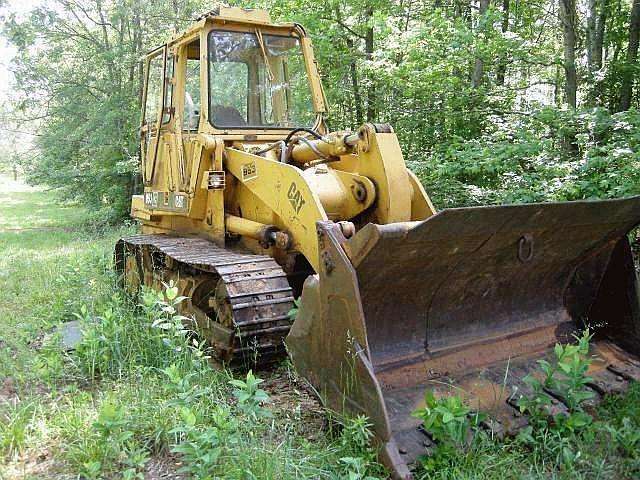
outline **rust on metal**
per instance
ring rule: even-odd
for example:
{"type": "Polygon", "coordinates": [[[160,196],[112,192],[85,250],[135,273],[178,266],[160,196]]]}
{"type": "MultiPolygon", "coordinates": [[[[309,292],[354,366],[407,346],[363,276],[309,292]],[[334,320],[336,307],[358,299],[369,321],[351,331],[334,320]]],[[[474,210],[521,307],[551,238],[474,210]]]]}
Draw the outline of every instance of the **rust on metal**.
{"type": "MultiPolygon", "coordinates": [[[[550,357],[554,344],[568,342],[587,324],[596,330],[592,353],[599,359],[591,365],[593,407],[608,393],[623,392],[630,380],[640,376],[634,356],[640,354],[640,306],[636,276],[626,234],[640,222],[640,197],[619,200],[465,208],[444,210],[424,221],[382,225],[368,224],[347,240],[335,223],[318,222],[321,270],[305,282],[299,314],[285,343],[299,372],[310,379],[332,408],[367,414],[373,423],[383,460],[392,470],[394,478],[411,479],[410,465],[429,448],[428,432],[420,432],[420,421],[410,414],[424,404],[424,393],[430,389],[436,396],[461,395],[472,408],[490,414],[484,427],[500,435],[513,434],[528,423],[519,408],[519,397],[532,393],[523,378],[537,371],[537,360],[550,357]]],[[[567,406],[561,394],[548,390],[550,416],[567,414],[567,406]]]]}
{"type": "Polygon", "coordinates": [[[252,368],[266,366],[286,356],[283,341],[289,330],[291,323],[288,313],[293,306],[293,297],[286,275],[278,264],[271,257],[221,248],[206,240],[198,238],[173,237],[164,235],[138,235],[121,239],[116,246],[116,267],[125,278],[158,289],[162,289],[162,282],[175,281],[179,288],[180,294],[190,298],[181,303],[182,315],[194,317],[200,334],[208,340],[212,347],[217,360],[233,365],[242,365],[252,368]]]}

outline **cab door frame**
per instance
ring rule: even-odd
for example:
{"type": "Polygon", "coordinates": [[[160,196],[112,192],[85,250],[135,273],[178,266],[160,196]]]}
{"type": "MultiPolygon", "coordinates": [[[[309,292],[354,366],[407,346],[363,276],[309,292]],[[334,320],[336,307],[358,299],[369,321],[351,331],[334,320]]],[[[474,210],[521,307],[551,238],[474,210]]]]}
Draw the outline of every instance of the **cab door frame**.
{"type": "Polygon", "coordinates": [[[154,176],[163,117],[165,112],[165,101],[167,89],[166,73],[167,61],[167,47],[166,44],[149,52],[145,59],[145,68],[140,131],[141,153],[141,167],[144,187],[151,186],[154,176]],[[162,82],[160,94],[160,107],[157,111],[157,116],[154,127],[150,127],[151,123],[147,121],[147,103],[149,83],[150,68],[151,62],[159,56],[162,56],[162,82]]]}

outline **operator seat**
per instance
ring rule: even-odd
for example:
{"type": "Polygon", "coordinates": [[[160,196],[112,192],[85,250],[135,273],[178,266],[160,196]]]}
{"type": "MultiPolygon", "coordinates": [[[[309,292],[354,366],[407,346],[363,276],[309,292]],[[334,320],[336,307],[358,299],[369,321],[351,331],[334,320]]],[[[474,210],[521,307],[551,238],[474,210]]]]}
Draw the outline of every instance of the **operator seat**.
{"type": "Polygon", "coordinates": [[[222,105],[212,105],[212,114],[213,124],[217,126],[246,126],[247,122],[241,113],[235,107],[222,105]]]}

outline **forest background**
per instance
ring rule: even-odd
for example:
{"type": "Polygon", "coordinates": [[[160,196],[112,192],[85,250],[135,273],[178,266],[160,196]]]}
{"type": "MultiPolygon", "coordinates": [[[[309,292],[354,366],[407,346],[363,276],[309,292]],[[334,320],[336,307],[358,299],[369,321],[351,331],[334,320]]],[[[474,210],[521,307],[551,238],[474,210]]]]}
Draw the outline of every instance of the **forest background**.
{"type": "MultiPolygon", "coordinates": [[[[640,31],[640,0],[326,0],[259,0],[227,2],[233,5],[267,8],[275,20],[301,22],[312,36],[331,110],[328,122],[333,129],[356,128],[365,121],[389,122],[398,134],[408,165],[418,174],[438,208],[465,205],[617,197],[640,193],[640,115],[637,110],[640,100],[638,52],[640,31]]],[[[4,169],[22,171],[30,183],[47,185],[86,205],[97,222],[116,222],[126,216],[139,169],[138,134],[142,74],[141,56],[214,6],[202,0],[49,0],[14,4],[0,1],[3,15],[2,35],[13,54],[5,102],[0,110],[4,169]]]]}

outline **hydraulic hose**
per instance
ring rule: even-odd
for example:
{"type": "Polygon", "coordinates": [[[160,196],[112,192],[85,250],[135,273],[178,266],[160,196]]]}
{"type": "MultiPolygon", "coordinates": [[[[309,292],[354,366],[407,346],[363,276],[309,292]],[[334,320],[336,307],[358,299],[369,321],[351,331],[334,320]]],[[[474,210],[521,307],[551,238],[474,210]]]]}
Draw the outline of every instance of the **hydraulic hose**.
{"type": "Polygon", "coordinates": [[[284,140],[285,144],[289,144],[289,143],[295,134],[301,132],[305,132],[310,134],[319,140],[323,140],[323,137],[312,129],[301,127],[297,128],[296,128],[290,132],[284,140]]]}

